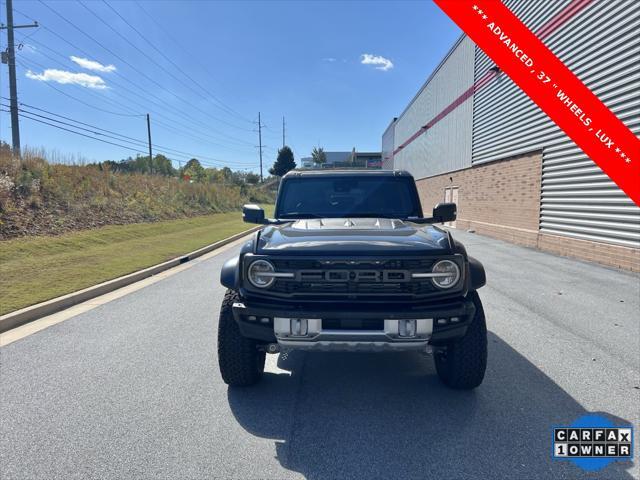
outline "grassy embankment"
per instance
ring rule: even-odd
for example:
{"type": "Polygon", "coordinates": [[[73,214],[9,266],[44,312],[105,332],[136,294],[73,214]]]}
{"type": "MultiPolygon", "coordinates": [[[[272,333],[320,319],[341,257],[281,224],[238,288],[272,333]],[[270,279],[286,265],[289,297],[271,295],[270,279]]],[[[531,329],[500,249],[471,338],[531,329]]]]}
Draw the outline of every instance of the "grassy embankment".
{"type": "Polygon", "coordinates": [[[46,154],[26,150],[21,158],[14,157],[0,143],[0,240],[43,235],[54,235],[106,226],[163,221],[239,210],[244,203],[272,203],[274,195],[268,188],[216,177],[213,173],[222,173],[213,169],[206,169],[213,175],[194,182],[184,181],[178,174],[168,175],[115,171],[108,165],[87,165],[67,163],[54,163],[47,161],[46,154]]]}
{"type": "MultiPolygon", "coordinates": [[[[0,315],[68,293],[150,266],[189,252],[252,227],[242,222],[240,212],[232,212],[159,222],[123,225],[114,225],[49,237],[24,237],[0,242],[0,315]]],[[[267,213],[271,215],[273,207],[266,207],[267,213]]]]}

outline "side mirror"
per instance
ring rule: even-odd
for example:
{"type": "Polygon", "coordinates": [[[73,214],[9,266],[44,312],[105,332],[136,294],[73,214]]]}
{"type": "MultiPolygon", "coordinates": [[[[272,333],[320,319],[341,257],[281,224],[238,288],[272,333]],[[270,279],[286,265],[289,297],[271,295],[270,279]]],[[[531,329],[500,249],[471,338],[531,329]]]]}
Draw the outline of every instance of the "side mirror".
{"type": "Polygon", "coordinates": [[[243,212],[242,214],[244,223],[265,224],[265,214],[263,209],[257,205],[253,204],[248,204],[243,206],[243,212]]]}
{"type": "Polygon", "coordinates": [[[456,220],[457,211],[457,207],[455,203],[438,203],[434,208],[432,214],[433,219],[434,223],[442,223],[456,220]]]}

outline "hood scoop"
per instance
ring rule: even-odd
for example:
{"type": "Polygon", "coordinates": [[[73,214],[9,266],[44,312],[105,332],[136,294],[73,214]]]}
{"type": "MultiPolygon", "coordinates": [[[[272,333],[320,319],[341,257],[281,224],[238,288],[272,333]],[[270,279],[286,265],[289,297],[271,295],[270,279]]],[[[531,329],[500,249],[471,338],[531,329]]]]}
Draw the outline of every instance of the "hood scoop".
{"type": "Polygon", "coordinates": [[[395,230],[407,226],[402,220],[383,218],[325,218],[323,219],[304,219],[298,220],[292,224],[290,228],[296,230],[316,230],[320,231],[325,230],[395,230]]]}

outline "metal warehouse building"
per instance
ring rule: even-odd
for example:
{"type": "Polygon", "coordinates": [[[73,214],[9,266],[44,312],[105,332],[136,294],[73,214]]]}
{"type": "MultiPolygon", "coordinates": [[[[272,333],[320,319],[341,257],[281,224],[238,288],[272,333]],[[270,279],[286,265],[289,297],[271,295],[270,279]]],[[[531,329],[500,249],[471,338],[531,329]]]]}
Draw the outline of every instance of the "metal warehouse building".
{"type": "MultiPolygon", "coordinates": [[[[520,244],[640,272],[640,209],[504,74],[496,74],[486,85],[479,85],[495,65],[467,36],[462,36],[397,119],[393,120],[382,136],[383,168],[407,169],[417,179],[424,210],[429,211],[437,202],[454,201],[458,204],[458,219],[455,226],[520,244]]],[[[567,0],[541,2],[534,0],[506,0],[505,4],[638,136],[640,129],[640,1],[578,1],[567,0]]]]}

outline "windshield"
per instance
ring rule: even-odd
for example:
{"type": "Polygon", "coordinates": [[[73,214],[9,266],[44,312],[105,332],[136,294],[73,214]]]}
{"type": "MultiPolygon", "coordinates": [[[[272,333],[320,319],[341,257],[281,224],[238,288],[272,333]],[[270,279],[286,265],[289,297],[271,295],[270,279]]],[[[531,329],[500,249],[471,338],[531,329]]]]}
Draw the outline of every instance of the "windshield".
{"type": "Polygon", "coordinates": [[[338,177],[334,176],[316,176],[286,179],[282,185],[279,193],[276,214],[276,218],[319,218],[356,217],[385,217],[396,218],[421,217],[422,213],[413,179],[409,177],[357,176],[338,177]]]}

